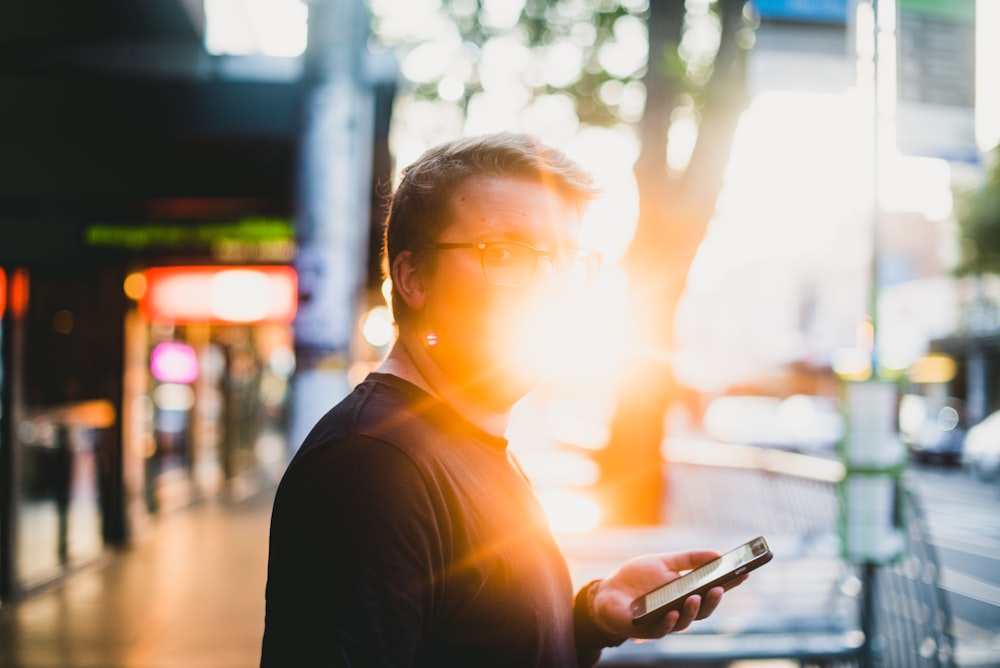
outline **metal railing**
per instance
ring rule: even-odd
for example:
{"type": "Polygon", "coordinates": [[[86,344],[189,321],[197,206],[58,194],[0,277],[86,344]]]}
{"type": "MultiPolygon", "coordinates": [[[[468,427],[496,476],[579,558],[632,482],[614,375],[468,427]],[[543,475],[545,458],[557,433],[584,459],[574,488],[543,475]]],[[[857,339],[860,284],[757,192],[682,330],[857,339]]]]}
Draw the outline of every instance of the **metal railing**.
{"type": "MultiPolygon", "coordinates": [[[[790,453],[703,442],[696,446],[673,450],[668,470],[668,524],[694,526],[737,534],[796,535],[803,541],[837,541],[839,507],[836,488],[839,463],[790,453]],[[734,490],[746,501],[740,504],[730,501],[734,490]]],[[[934,545],[930,542],[920,500],[912,490],[903,490],[902,517],[906,527],[906,548],[901,558],[889,566],[876,567],[870,582],[874,596],[874,634],[871,640],[871,653],[867,659],[858,652],[817,661],[789,652],[789,658],[799,658],[801,664],[856,668],[871,660],[871,665],[886,668],[955,668],[950,609],[940,583],[941,571],[934,545]]],[[[843,561],[838,592],[830,592],[833,597],[847,590],[853,600],[861,601],[857,590],[865,584],[860,568],[843,561]]]]}
{"type": "Polygon", "coordinates": [[[951,616],[946,596],[940,585],[941,570],[936,551],[927,534],[927,526],[919,499],[912,490],[905,490],[903,511],[907,529],[907,549],[899,561],[878,571],[875,583],[876,605],[876,635],[874,642],[876,663],[881,666],[915,668],[954,668],[955,649],[951,629],[951,616]]]}

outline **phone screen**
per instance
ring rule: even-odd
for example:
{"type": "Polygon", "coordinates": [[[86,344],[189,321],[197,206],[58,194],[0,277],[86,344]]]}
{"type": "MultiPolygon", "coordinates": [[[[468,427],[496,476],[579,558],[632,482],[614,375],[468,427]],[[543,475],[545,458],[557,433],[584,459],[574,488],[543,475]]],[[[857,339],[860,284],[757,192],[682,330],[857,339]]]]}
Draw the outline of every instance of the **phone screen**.
{"type": "Polygon", "coordinates": [[[671,605],[675,606],[694,593],[703,593],[713,586],[721,585],[769,561],[772,555],[764,537],[758,537],[693,570],[637,599],[633,604],[634,623],[640,623],[649,618],[660,609],[671,605]]]}
{"type": "Polygon", "coordinates": [[[718,575],[734,570],[747,561],[753,559],[753,552],[750,544],[746,544],[672,581],[648,594],[646,598],[646,606],[648,610],[663,606],[686,593],[709,583],[718,575]]]}

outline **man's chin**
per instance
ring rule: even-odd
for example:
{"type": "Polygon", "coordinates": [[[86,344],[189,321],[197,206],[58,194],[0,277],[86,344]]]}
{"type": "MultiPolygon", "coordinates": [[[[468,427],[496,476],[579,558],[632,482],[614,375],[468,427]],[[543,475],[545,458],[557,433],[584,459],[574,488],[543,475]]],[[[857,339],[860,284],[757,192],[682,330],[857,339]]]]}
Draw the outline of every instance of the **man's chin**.
{"type": "Polygon", "coordinates": [[[476,392],[483,404],[498,412],[504,412],[511,409],[514,405],[535,388],[541,380],[540,374],[521,371],[506,370],[494,372],[487,377],[482,377],[477,385],[476,392]]]}

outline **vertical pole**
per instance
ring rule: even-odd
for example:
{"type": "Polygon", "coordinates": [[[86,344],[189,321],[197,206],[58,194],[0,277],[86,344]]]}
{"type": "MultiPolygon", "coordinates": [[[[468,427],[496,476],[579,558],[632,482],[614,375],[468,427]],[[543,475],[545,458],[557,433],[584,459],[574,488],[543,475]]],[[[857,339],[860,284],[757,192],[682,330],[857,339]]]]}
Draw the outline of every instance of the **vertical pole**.
{"type": "Polygon", "coordinates": [[[0,360],[3,376],[0,386],[1,398],[0,431],[0,601],[9,602],[19,599],[22,593],[17,578],[18,569],[17,552],[17,477],[19,468],[16,425],[20,422],[23,385],[22,379],[23,375],[25,312],[28,296],[28,271],[20,267],[12,272],[7,283],[7,305],[4,317],[2,341],[2,356],[0,360]]]}
{"type": "MultiPolygon", "coordinates": [[[[0,605],[11,596],[13,588],[13,571],[11,561],[13,554],[12,526],[13,516],[13,476],[12,439],[14,435],[12,425],[12,394],[10,374],[10,366],[14,357],[11,347],[11,334],[9,330],[14,319],[12,315],[8,315],[10,309],[3,309],[0,313],[0,605]]],[[[8,302],[7,296],[6,281],[0,281],[0,290],[5,291],[0,296],[0,302],[4,303],[8,302]]]]}
{"type": "Polygon", "coordinates": [[[877,581],[877,567],[872,561],[866,561],[861,565],[863,586],[860,616],[864,639],[861,651],[860,668],[875,668],[875,653],[873,640],[875,631],[875,588],[877,581]]]}
{"type": "Polygon", "coordinates": [[[299,310],[294,324],[297,368],[293,383],[293,400],[288,438],[290,446],[297,447],[317,419],[349,390],[348,370],[359,301],[363,292],[367,264],[372,150],[374,139],[374,88],[362,79],[370,18],[362,0],[318,0],[310,6],[310,32],[306,61],[308,85],[300,143],[298,221],[299,253],[296,262],[300,285],[299,310]]]}
{"type": "MultiPolygon", "coordinates": [[[[880,130],[879,77],[879,21],[878,0],[871,0],[873,24],[872,49],[872,234],[870,300],[871,336],[871,378],[877,380],[879,373],[879,325],[878,316],[879,298],[880,222],[881,218],[879,197],[880,175],[880,148],[881,134],[880,130]]],[[[875,668],[873,644],[876,627],[874,616],[874,606],[877,569],[871,560],[862,564],[863,597],[861,615],[864,643],[862,649],[861,668],[875,668]]]]}
{"type": "Polygon", "coordinates": [[[869,310],[871,321],[871,370],[872,378],[877,378],[879,374],[878,338],[879,324],[878,320],[881,240],[881,210],[879,198],[881,161],[881,114],[880,101],[879,4],[878,0],[870,0],[873,22],[872,47],[872,146],[872,183],[871,224],[872,228],[871,281],[869,292],[869,310]]]}
{"type": "MultiPolygon", "coordinates": [[[[881,211],[879,198],[881,159],[881,130],[880,87],[879,0],[870,0],[872,20],[871,120],[872,124],[871,145],[872,164],[871,207],[871,272],[869,292],[869,307],[871,332],[870,353],[871,379],[876,380],[879,376],[879,297],[881,237],[881,211]]],[[[874,636],[876,632],[875,613],[875,590],[877,579],[877,567],[871,559],[866,559],[861,565],[862,581],[861,624],[864,637],[860,668],[875,668],[874,636]]]]}

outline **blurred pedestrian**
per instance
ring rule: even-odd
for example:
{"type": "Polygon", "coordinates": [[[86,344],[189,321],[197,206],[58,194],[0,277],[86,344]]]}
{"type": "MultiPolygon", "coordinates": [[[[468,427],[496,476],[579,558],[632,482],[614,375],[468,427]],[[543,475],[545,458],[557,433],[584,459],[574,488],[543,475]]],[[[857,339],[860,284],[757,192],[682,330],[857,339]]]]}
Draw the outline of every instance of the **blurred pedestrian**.
{"type": "Polygon", "coordinates": [[[646,556],[629,561],[607,579],[591,582],[574,595],[568,568],[526,479],[509,456],[504,436],[512,406],[531,389],[539,368],[540,342],[567,289],[595,273],[600,256],[576,246],[580,218],[595,190],[589,175],[559,152],[527,136],[506,133],[451,142],[427,152],[405,171],[390,204],[383,250],[399,337],[382,365],[319,421],[297,452],[279,485],[272,514],[262,666],[495,666],[556,668],[593,665],[603,649],[632,637],[659,637],[709,615],[721,601],[722,587],[688,599],[683,609],[641,628],[633,627],[629,605],[635,597],[718,555],[710,550],[646,556]]]}

